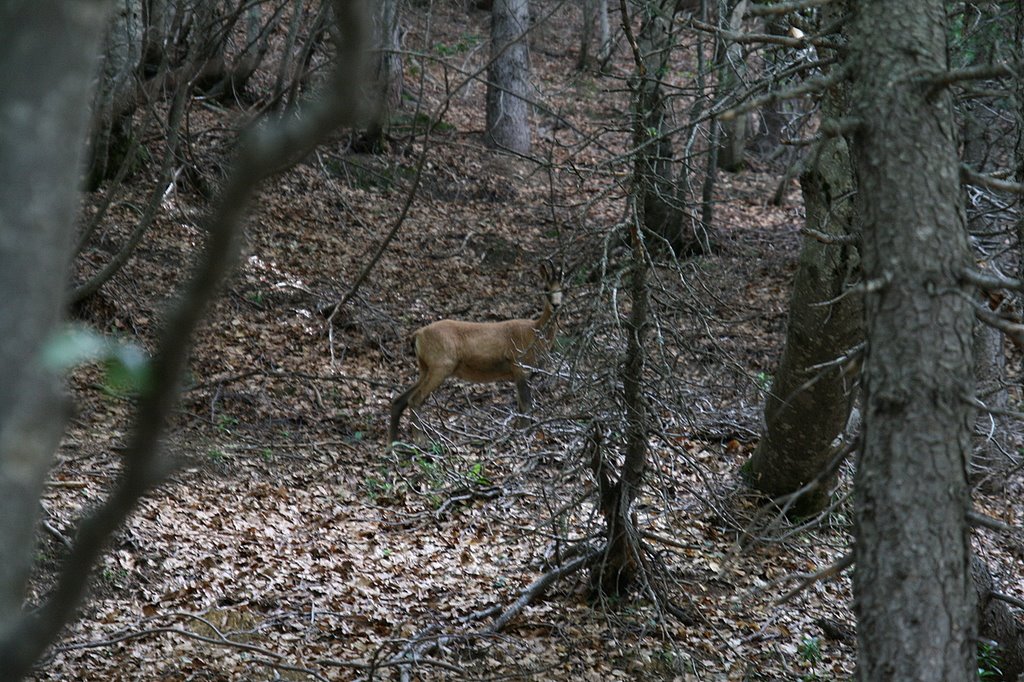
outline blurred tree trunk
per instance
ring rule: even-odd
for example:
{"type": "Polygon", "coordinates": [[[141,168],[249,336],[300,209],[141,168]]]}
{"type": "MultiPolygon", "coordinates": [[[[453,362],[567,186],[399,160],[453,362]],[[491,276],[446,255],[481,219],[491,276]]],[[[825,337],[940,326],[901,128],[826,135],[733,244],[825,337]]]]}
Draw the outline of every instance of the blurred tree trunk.
{"type": "Polygon", "coordinates": [[[21,680],[78,609],[92,570],[112,534],[134,510],[141,496],[165,477],[168,464],[158,456],[163,426],[176,403],[180,379],[189,358],[191,337],[241,249],[237,226],[257,183],[307,155],[314,145],[337,127],[354,125],[361,119],[365,25],[359,0],[333,0],[337,57],[331,79],[300,117],[287,117],[250,129],[237,145],[236,162],[209,217],[205,221],[206,244],[180,299],[166,312],[146,381],[134,398],[136,411],[122,452],[123,468],[108,496],[80,520],[71,548],[43,605],[23,610],[30,567],[35,554],[34,534],[44,479],[65,423],[57,380],[43,364],[40,351],[52,336],[65,301],[65,281],[57,274],[66,272],[91,92],[107,4],[96,1],[41,0],[0,5],[0,73],[0,114],[5,134],[0,137],[0,293],[0,328],[6,341],[0,347],[0,539],[0,676],[5,682],[21,680]]]}
{"type": "Polygon", "coordinates": [[[595,40],[595,23],[597,28],[596,38],[597,46],[596,62],[603,69],[610,54],[611,44],[610,28],[608,16],[608,0],[584,0],[581,9],[581,31],[580,48],[576,68],[583,71],[591,66],[591,47],[595,40]]]}
{"type": "Polygon", "coordinates": [[[593,40],[594,26],[596,15],[596,0],[583,0],[581,7],[581,30],[579,51],[576,66],[577,70],[585,70],[590,65],[590,51],[593,40]]]}
{"type": "Polygon", "coordinates": [[[57,378],[41,365],[40,350],[55,333],[64,301],[71,238],[95,76],[96,59],[105,27],[109,3],[96,1],[38,0],[0,4],[0,119],[4,133],[0,137],[0,292],[0,334],[5,341],[0,345],[0,543],[0,669],[4,680],[17,680],[25,674],[33,659],[27,660],[22,641],[11,636],[21,617],[30,567],[35,555],[34,537],[44,480],[66,421],[57,378]]]}
{"type": "Polygon", "coordinates": [[[966,514],[970,502],[966,474],[974,415],[965,397],[972,394],[972,292],[960,277],[969,260],[950,92],[911,74],[946,65],[946,12],[941,0],[902,4],[868,0],[856,4],[850,43],[854,83],[850,97],[858,123],[852,148],[863,214],[862,259],[867,287],[865,298],[868,350],[864,373],[864,442],[854,486],[856,531],[854,589],[858,631],[858,675],[861,680],[960,681],[977,680],[974,590],[970,576],[970,545],[966,514]]]}
{"type": "MultiPolygon", "coordinates": [[[[725,121],[719,120],[720,132],[719,144],[717,156],[718,168],[735,173],[744,167],[748,116],[744,114],[725,121]]],[[[739,43],[720,38],[717,63],[719,100],[740,89],[745,77],[747,67],[744,59],[743,48],[739,43]]],[[[722,30],[740,33],[747,7],[747,0],[739,0],[734,4],[725,0],[719,0],[719,14],[722,30]]]]}
{"type": "Polygon", "coordinates": [[[354,151],[378,153],[385,149],[385,135],[394,114],[401,104],[404,83],[401,56],[399,52],[401,35],[400,24],[401,0],[380,0],[373,11],[373,39],[375,70],[373,86],[376,100],[376,111],[370,126],[363,136],[353,142],[354,151]]]}
{"type": "Polygon", "coordinates": [[[87,187],[94,188],[113,175],[127,161],[126,154],[130,148],[131,118],[138,104],[139,85],[138,80],[146,35],[142,0],[128,0],[117,3],[107,33],[98,90],[93,107],[94,112],[93,131],[90,142],[90,157],[87,187]]]}
{"type": "Polygon", "coordinates": [[[529,26],[528,0],[494,0],[492,11],[491,42],[491,62],[489,67],[486,100],[486,127],[485,138],[489,146],[527,155],[531,148],[531,132],[529,118],[530,106],[525,98],[528,93],[530,74],[527,39],[524,34],[529,26]]]}
{"type": "Polygon", "coordinates": [[[609,4],[608,0],[596,0],[597,8],[596,10],[598,22],[598,59],[601,70],[604,72],[611,58],[613,45],[610,28],[609,13],[609,4]]]}
{"type": "MultiPolygon", "coordinates": [[[[838,360],[864,339],[862,297],[846,292],[859,272],[859,253],[849,241],[856,233],[853,197],[857,191],[849,152],[845,138],[838,136],[826,140],[801,178],[807,228],[837,242],[830,245],[811,235],[804,238],[790,300],[786,344],[764,408],[764,435],[744,469],[749,484],[773,498],[794,493],[823,473],[835,454],[834,443],[842,436],[854,402],[857,371],[850,371],[850,362],[838,360]]],[[[815,488],[804,493],[790,509],[799,516],[816,512],[826,507],[837,473],[833,472],[815,488]]],[[[836,89],[823,95],[822,119],[838,121],[846,110],[836,89]]]]}

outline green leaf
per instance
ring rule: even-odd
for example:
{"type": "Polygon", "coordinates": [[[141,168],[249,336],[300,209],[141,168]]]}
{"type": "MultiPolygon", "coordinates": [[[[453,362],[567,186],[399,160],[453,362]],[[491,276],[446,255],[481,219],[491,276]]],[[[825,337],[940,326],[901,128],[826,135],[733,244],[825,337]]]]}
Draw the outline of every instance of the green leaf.
{"type": "Polygon", "coordinates": [[[139,346],[113,339],[85,326],[68,326],[49,340],[43,347],[41,356],[44,367],[56,372],[63,373],[79,366],[96,362],[103,363],[105,370],[105,390],[118,395],[138,392],[149,386],[150,372],[150,360],[139,346]]]}
{"type": "Polygon", "coordinates": [[[63,372],[80,365],[97,361],[105,357],[110,343],[106,337],[86,327],[74,326],[65,329],[50,339],[44,346],[42,352],[43,366],[56,372],[63,372]]]}

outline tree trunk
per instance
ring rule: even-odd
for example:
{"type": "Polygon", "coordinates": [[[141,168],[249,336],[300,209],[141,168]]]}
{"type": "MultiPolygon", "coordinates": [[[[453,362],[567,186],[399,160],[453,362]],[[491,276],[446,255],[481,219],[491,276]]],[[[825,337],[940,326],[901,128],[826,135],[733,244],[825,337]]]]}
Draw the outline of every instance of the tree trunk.
{"type": "Polygon", "coordinates": [[[591,465],[599,484],[600,508],[606,522],[607,542],[603,555],[592,569],[591,583],[599,593],[608,596],[624,594],[634,583],[639,569],[640,543],[631,508],[642,488],[647,458],[649,425],[646,400],[643,390],[643,379],[645,364],[645,340],[648,323],[649,304],[647,286],[648,254],[642,238],[642,230],[635,216],[631,231],[632,260],[630,289],[632,306],[626,327],[627,343],[622,373],[625,426],[625,457],[617,480],[613,481],[603,455],[599,437],[595,437],[591,465]]]}
{"type": "Polygon", "coordinates": [[[610,29],[608,15],[608,0],[584,0],[581,7],[581,25],[580,48],[576,67],[580,70],[585,70],[591,66],[591,46],[596,36],[597,50],[596,60],[600,68],[604,68],[610,55],[611,45],[610,29]],[[595,37],[595,23],[597,27],[597,32],[595,37]]]}
{"type": "Polygon", "coordinates": [[[488,69],[488,78],[486,102],[486,129],[485,138],[489,146],[527,155],[531,147],[531,132],[529,120],[529,104],[525,98],[528,93],[530,73],[528,55],[528,42],[524,34],[529,25],[528,0],[496,0],[492,7],[491,48],[491,63],[488,69]]]}
{"type": "Polygon", "coordinates": [[[961,283],[960,273],[969,261],[950,93],[927,82],[924,71],[946,65],[946,28],[944,2],[895,3],[869,0],[858,3],[850,41],[854,83],[850,96],[859,122],[853,148],[863,220],[862,259],[867,287],[865,302],[869,351],[864,372],[864,444],[855,481],[856,565],[854,576],[855,609],[858,620],[858,673],[860,680],[943,681],[952,682],[976,679],[974,594],[969,572],[970,544],[965,515],[970,500],[966,476],[973,416],[966,397],[972,394],[971,334],[973,318],[969,287],[961,283]]]}
{"type": "MultiPolygon", "coordinates": [[[[850,372],[848,363],[837,363],[837,359],[863,339],[863,306],[861,298],[845,291],[859,268],[859,255],[852,244],[842,243],[855,235],[853,197],[857,191],[846,139],[838,136],[826,139],[801,178],[807,227],[840,243],[830,245],[810,236],[804,238],[790,303],[786,345],[765,406],[765,433],[744,471],[751,486],[773,497],[794,493],[823,473],[833,456],[833,444],[841,435],[850,415],[856,372],[850,372]],[[837,301],[827,307],[820,304],[827,300],[837,301]]],[[[836,476],[834,472],[789,507],[798,516],[820,511],[826,504],[836,476]]],[[[845,89],[833,88],[821,95],[821,113],[824,120],[838,121],[847,111],[845,89]]],[[[822,18],[824,24],[846,12],[842,2],[822,18]]]]}
{"type": "MultiPolygon", "coordinates": [[[[747,136],[747,121],[748,115],[744,114],[725,121],[717,122],[721,129],[717,159],[719,169],[731,172],[737,172],[745,166],[745,151],[747,136]]],[[[738,43],[721,38],[718,62],[719,79],[718,83],[719,99],[739,89],[744,79],[746,70],[742,46],[738,43]]],[[[747,0],[738,0],[728,12],[726,8],[728,3],[720,2],[719,15],[722,19],[723,30],[741,33],[744,15],[747,7],[747,0]]]]}
{"type": "Polygon", "coordinates": [[[374,45],[379,51],[379,60],[376,64],[376,84],[379,94],[379,120],[384,128],[388,126],[395,110],[400,106],[404,87],[401,50],[401,0],[380,0],[374,15],[374,45]]]}
{"type": "MultiPolygon", "coordinates": [[[[599,485],[600,507],[607,526],[607,543],[602,557],[592,569],[591,583],[602,595],[623,594],[635,581],[640,553],[639,534],[634,525],[631,510],[643,483],[648,447],[648,412],[643,388],[649,307],[647,283],[649,257],[645,237],[647,229],[646,198],[656,191],[651,184],[659,182],[659,176],[651,171],[650,153],[642,143],[646,138],[647,108],[651,96],[654,64],[665,57],[645,49],[645,39],[634,39],[624,0],[620,0],[623,14],[623,24],[633,51],[637,75],[632,93],[636,110],[633,123],[637,149],[634,167],[633,186],[628,205],[630,215],[629,242],[631,248],[630,313],[625,328],[627,337],[625,355],[622,367],[625,455],[621,470],[614,481],[604,458],[599,434],[592,437],[593,453],[591,465],[599,485]],[[656,58],[649,62],[648,55],[656,58]]],[[[655,34],[666,25],[657,23],[663,19],[654,8],[658,3],[651,2],[645,6],[647,13],[642,33],[655,34]]]]}
{"type": "Polygon", "coordinates": [[[598,60],[601,71],[604,72],[612,55],[612,41],[610,29],[609,14],[609,4],[608,0],[596,0],[597,9],[596,9],[598,24],[598,60]]]}
{"type": "Polygon", "coordinates": [[[400,22],[401,0],[381,0],[376,6],[373,12],[373,35],[375,55],[375,70],[373,87],[375,92],[376,106],[372,121],[363,139],[354,141],[353,146],[355,151],[364,151],[379,153],[385,150],[385,132],[389,126],[395,110],[400,106],[404,84],[400,48],[400,22]]]}
{"type": "Polygon", "coordinates": [[[108,2],[68,2],[62,0],[0,4],[0,116],[4,132],[0,137],[0,292],[0,373],[0,528],[0,666],[4,679],[19,679],[29,666],[18,643],[8,638],[20,618],[29,571],[35,554],[34,536],[44,479],[63,429],[64,419],[57,379],[42,364],[39,351],[55,332],[64,300],[73,222],[95,79],[95,65],[106,23],[108,2]]]}
{"type": "Polygon", "coordinates": [[[697,234],[683,228],[684,214],[673,174],[674,153],[668,107],[661,83],[674,43],[672,28],[675,3],[670,0],[649,0],[637,4],[642,23],[636,38],[635,60],[639,62],[634,100],[633,143],[635,148],[634,171],[638,205],[644,228],[660,239],[651,241],[657,247],[667,247],[678,257],[706,251],[710,248],[706,233],[697,234]]]}
{"type": "MultiPolygon", "coordinates": [[[[775,498],[795,492],[824,472],[834,454],[833,443],[841,436],[850,416],[857,372],[850,372],[849,362],[836,361],[863,340],[863,299],[846,291],[859,270],[859,256],[853,244],[827,244],[809,235],[803,243],[790,301],[786,345],[764,409],[765,433],[744,471],[751,486],[775,498]],[[828,300],[836,301],[830,305],[821,305],[828,300]]],[[[838,136],[825,141],[814,162],[801,177],[807,228],[840,240],[855,235],[853,196],[857,193],[846,139],[838,136]]],[[[826,507],[835,478],[835,471],[815,488],[802,495],[790,509],[797,515],[811,514],[826,507]]],[[[837,120],[846,111],[835,89],[823,95],[822,118],[837,120]]]]}
{"type": "Polygon", "coordinates": [[[581,14],[581,23],[580,44],[576,67],[579,70],[584,70],[589,66],[590,60],[590,51],[594,30],[594,25],[596,17],[596,0],[583,0],[580,10],[581,14]]]}
{"type": "MultiPolygon", "coordinates": [[[[1014,80],[1015,86],[1014,92],[1016,101],[1016,137],[1014,154],[1016,166],[1014,175],[1017,182],[1024,183],[1024,78],[1018,78],[1014,80]]],[[[1017,3],[1015,10],[1013,53],[1017,63],[1024,63],[1024,3],[1017,3]]],[[[1019,212],[1016,224],[1016,235],[1018,243],[1018,262],[1016,270],[1017,277],[1024,279],[1024,212],[1019,212]]]]}
{"type": "Polygon", "coordinates": [[[976,556],[971,559],[971,571],[976,597],[980,635],[983,640],[996,642],[998,646],[995,650],[1001,675],[996,678],[987,678],[1015,682],[1024,674],[1024,627],[1005,602],[1001,601],[994,596],[996,589],[993,577],[983,559],[976,556]]]}
{"type": "Polygon", "coordinates": [[[114,174],[127,159],[126,153],[130,147],[130,119],[137,105],[139,88],[137,78],[145,44],[145,29],[142,3],[138,0],[118,3],[107,33],[98,91],[94,105],[94,121],[90,149],[91,155],[87,186],[93,189],[114,174]]]}
{"type": "MultiPolygon", "coordinates": [[[[1006,456],[1014,449],[1008,438],[1008,419],[1000,413],[1010,410],[1009,395],[1006,385],[1006,360],[1001,331],[976,319],[974,331],[974,365],[978,400],[989,409],[979,411],[975,424],[976,440],[970,471],[972,480],[981,480],[986,488],[995,489],[1006,480],[1004,474],[1014,463],[1006,456]]],[[[959,107],[962,117],[963,162],[978,172],[988,172],[987,163],[992,147],[989,134],[996,122],[990,112],[976,101],[969,99],[959,107]]],[[[980,193],[972,194],[965,191],[964,196],[967,212],[967,225],[975,248],[976,260],[985,261],[998,257],[991,254],[1003,252],[1003,236],[990,237],[1000,231],[997,223],[980,193]],[[972,195],[980,200],[977,205],[971,201],[972,195]]],[[[975,31],[968,38],[967,54],[973,54],[970,66],[982,66],[995,60],[995,35],[985,31],[975,31]]],[[[972,6],[964,8],[983,25],[995,19],[991,16],[995,8],[984,4],[972,6]]],[[[1012,270],[1014,264],[1005,261],[995,265],[1002,271],[1012,270]]],[[[978,294],[978,305],[984,306],[990,303],[986,296],[978,294]]]]}

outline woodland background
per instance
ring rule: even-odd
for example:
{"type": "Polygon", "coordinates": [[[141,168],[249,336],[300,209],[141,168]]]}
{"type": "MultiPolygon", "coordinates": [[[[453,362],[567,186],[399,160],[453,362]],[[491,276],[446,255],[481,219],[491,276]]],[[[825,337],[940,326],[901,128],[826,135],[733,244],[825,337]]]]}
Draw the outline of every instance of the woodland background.
{"type": "Polygon", "coordinates": [[[8,384],[0,390],[1,561],[0,678],[46,680],[483,679],[845,680],[1013,679],[1024,670],[1021,567],[1020,313],[1024,104],[1020,3],[928,2],[892,11],[873,29],[881,2],[677,2],[391,0],[374,4],[301,0],[128,1],[113,4],[14,3],[0,11],[0,124],[0,284],[8,384]],[[490,321],[539,315],[544,298],[538,268],[547,260],[562,270],[565,299],[551,353],[532,378],[535,406],[525,427],[518,425],[512,385],[447,381],[420,411],[426,438],[386,444],[390,401],[416,379],[410,332],[438,318],[490,321]],[[50,104],[32,110],[56,135],[15,134],[33,123],[14,107],[27,92],[67,99],[62,120],[50,104]],[[950,617],[923,616],[933,602],[950,617]]]}

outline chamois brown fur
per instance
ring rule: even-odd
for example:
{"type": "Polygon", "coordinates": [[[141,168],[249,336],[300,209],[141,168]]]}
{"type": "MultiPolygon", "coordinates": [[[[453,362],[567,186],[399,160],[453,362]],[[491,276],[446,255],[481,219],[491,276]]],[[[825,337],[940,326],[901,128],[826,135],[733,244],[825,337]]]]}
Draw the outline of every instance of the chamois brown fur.
{"type": "Polygon", "coordinates": [[[530,368],[535,367],[552,342],[556,327],[553,318],[561,301],[560,277],[548,263],[541,265],[541,272],[546,288],[545,308],[537,319],[515,319],[496,322],[475,322],[445,319],[427,325],[414,332],[413,341],[420,375],[415,384],[396,398],[392,403],[388,442],[397,440],[400,419],[407,406],[417,410],[434,390],[450,376],[474,382],[488,383],[510,381],[516,384],[518,408],[521,413],[527,413],[532,405],[529,383],[530,368]]]}

